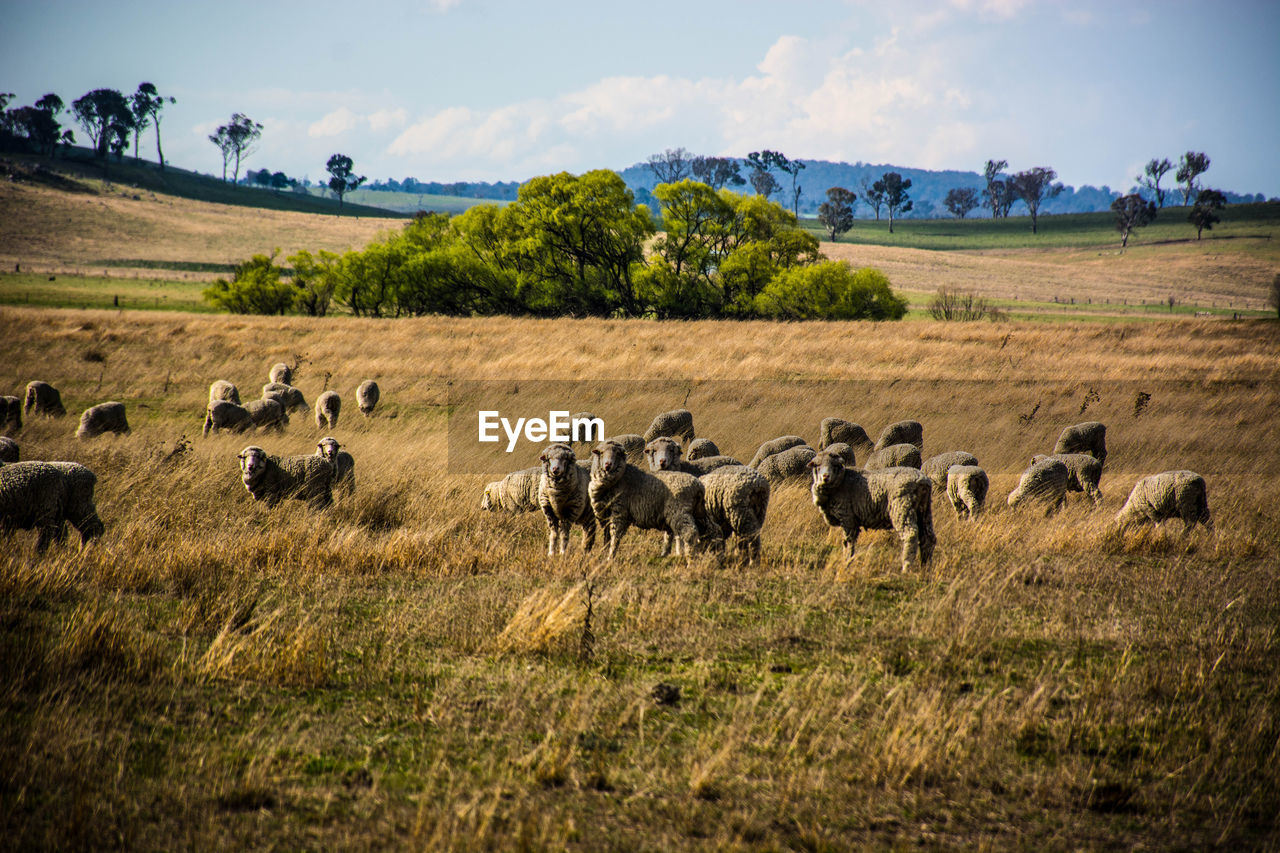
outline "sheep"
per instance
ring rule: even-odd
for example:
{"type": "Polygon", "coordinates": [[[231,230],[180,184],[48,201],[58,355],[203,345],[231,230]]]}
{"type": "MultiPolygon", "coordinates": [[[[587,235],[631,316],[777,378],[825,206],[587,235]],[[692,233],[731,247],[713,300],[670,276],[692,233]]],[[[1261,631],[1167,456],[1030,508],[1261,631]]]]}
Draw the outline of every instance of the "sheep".
{"type": "Polygon", "coordinates": [[[1008,495],[1007,506],[1014,507],[1027,500],[1033,500],[1043,503],[1046,508],[1046,516],[1052,515],[1061,508],[1065,499],[1069,473],[1065,464],[1053,458],[1049,458],[1028,467],[1022,474],[1017,487],[1008,495]]]}
{"type": "Polygon", "coordinates": [[[81,439],[96,437],[108,432],[126,434],[130,432],[124,404],[116,401],[108,401],[88,408],[82,414],[76,436],[81,439]]]}
{"type": "Polygon", "coordinates": [[[956,513],[958,519],[966,518],[975,519],[982,512],[989,488],[989,479],[985,471],[976,465],[953,465],[947,471],[946,493],[956,513]]]}
{"type": "Polygon", "coordinates": [[[880,450],[893,445],[907,443],[915,445],[919,450],[923,451],[923,427],[919,422],[912,420],[904,420],[886,426],[883,430],[874,446],[873,450],[880,450]]]}
{"type": "Polygon", "coordinates": [[[336,429],[341,407],[341,399],[339,394],[333,391],[324,391],[316,399],[314,414],[318,430],[336,429]]]}
{"type": "Polygon", "coordinates": [[[33,462],[0,465],[0,531],[38,529],[37,551],[43,552],[52,541],[62,541],[65,535],[65,522],[70,522],[81,535],[82,545],[103,535],[104,528],[92,498],[97,478],[89,468],[70,462],[33,462]]]}
{"type": "Polygon", "coordinates": [[[1133,524],[1158,523],[1178,517],[1184,523],[1183,536],[1188,535],[1197,522],[1203,524],[1209,531],[1214,531],[1214,524],[1208,508],[1206,483],[1202,476],[1189,470],[1175,470],[1149,476],[1136,483],[1125,504],[1114,519],[1120,533],[1133,524]]]}
{"type": "Polygon", "coordinates": [[[491,482],[486,485],[482,496],[481,509],[492,512],[521,513],[540,510],[538,492],[543,468],[539,465],[509,473],[500,480],[491,482]]]}
{"type": "Polygon", "coordinates": [[[936,491],[946,491],[948,484],[948,472],[951,467],[956,465],[965,466],[978,466],[978,460],[974,455],[965,451],[953,451],[932,456],[918,466],[931,480],[936,491]]]}
{"type": "Polygon", "coordinates": [[[350,453],[341,449],[339,442],[331,436],[327,436],[318,441],[316,455],[325,458],[333,467],[333,487],[341,489],[350,495],[355,490],[354,459],[350,453]]]}
{"type": "Polygon", "coordinates": [[[282,403],[275,397],[249,401],[243,408],[247,411],[255,427],[262,429],[273,427],[281,432],[290,421],[286,410],[282,403]]]}
{"type": "Polygon", "coordinates": [[[357,387],[356,398],[359,410],[366,418],[371,416],[380,399],[380,390],[378,384],[372,380],[366,380],[357,387]]]}
{"type": "Polygon", "coordinates": [[[802,437],[795,435],[788,435],[768,440],[760,445],[748,466],[758,469],[762,461],[769,456],[779,453],[794,447],[808,444],[802,437]]]}
{"type": "Polygon", "coordinates": [[[846,467],[856,467],[856,458],[854,448],[849,444],[845,442],[835,442],[827,445],[824,449],[840,456],[846,467]]]}
{"type": "Polygon", "coordinates": [[[697,438],[690,442],[687,455],[687,460],[692,461],[709,457],[722,456],[721,452],[717,445],[709,439],[703,438],[697,438]]]}
{"type": "Polygon", "coordinates": [[[202,436],[206,437],[212,432],[227,430],[234,432],[242,432],[252,427],[254,423],[252,416],[246,408],[227,401],[217,401],[209,403],[206,409],[206,415],[202,430],[202,436]]]}
{"type": "Polygon", "coordinates": [[[683,409],[678,409],[658,414],[653,420],[643,436],[646,444],[656,438],[663,437],[668,437],[681,439],[682,444],[687,444],[695,439],[693,416],[690,411],[683,409]]]}
{"type": "Polygon", "coordinates": [[[790,480],[802,479],[808,475],[808,466],[817,453],[808,445],[799,445],[766,457],[755,467],[770,483],[772,487],[790,480]]]}
{"type": "Polygon", "coordinates": [[[18,397],[10,395],[0,396],[0,431],[7,433],[16,433],[22,429],[22,402],[18,397]]]}
{"type": "Polygon", "coordinates": [[[696,476],[700,477],[726,466],[743,465],[738,459],[725,455],[718,455],[691,460],[686,460],[682,469],[696,476]]]}
{"type": "Polygon", "coordinates": [[[880,448],[869,455],[865,461],[864,468],[868,470],[877,470],[895,467],[907,467],[920,469],[922,465],[921,454],[919,449],[916,445],[908,443],[899,443],[880,448]]]}
{"type": "Polygon", "coordinates": [[[1082,492],[1096,505],[1102,504],[1103,497],[1099,485],[1102,472],[1102,463],[1091,455],[1084,453],[1064,453],[1051,456],[1037,455],[1032,457],[1032,464],[1051,458],[1062,462],[1067,467],[1068,473],[1067,491],[1082,492]]]}
{"type": "Polygon", "coordinates": [[[262,388],[262,397],[267,398],[277,394],[280,401],[287,411],[300,410],[305,410],[309,408],[304,396],[300,390],[284,383],[267,383],[262,388]]]}
{"type": "Polygon", "coordinates": [[[727,536],[731,534],[737,537],[737,551],[746,557],[749,565],[761,557],[761,530],[765,520],[770,494],[770,485],[767,479],[756,470],[744,465],[719,467],[700,478],[705,492],[704,500],[709,519],[727,536]]]}
{"type": "Polygon", "coordinates": [[[270,507],[274,507],[285,498],[307,500],[312,509],[323,509],[332,503],[332,486],[335,467],[326,459],[318,455],[270,456],[262,447],[250,445],[244,448],[238,456],[243,486],[255,501],[264,501],[270,507]]]}
{"type": "Polygon", "coordinates": [[[51,417],[60,417],[65,416],[66,412],[61,400],[59,391],[47,383],[36,380],[28,383],[26,387],[23,412],[29,418],[33,413],[51,417]]]}
{"type": "Polygon", "coordinates": [[[276,383],[286,385],[291,385],[293,376],[293,368],[284,363],[276,363],[269,369],[269,383],[276,383]]]}
{"type": "Polygon", "coordinates": [[[0,437],[0,464],[20,462],[20,449],[18,443],[11,438],[7,437],[0,437]]]}
{"type": "Polygon", "coordinates": [[[690,461],[681,459],[682,451],[681,445],[672,438],[662,437],[653,440],[646,445],[644,455],[650,471],[668,470],[679,471],[700,477],[719,468],[732,465],[741,465],[741,462],[731,457],[721,455],[702,458],[690,461]]]}
{"type": "Polygon", "coordinates": [[[238,405],[241,404],[241,400],[238,389],[233,383],[225,380],[216,380],[210,385],[209,394],[209,402],[224,401],[232,402],[238,405]]]}
{"type": "Polygon", "coordinates": [[[1097,459],[1103,465],[1107,455],[1105,438],[1106,434],[1106,426],[1099,422],[1085,422],[1064,428],[1060,435],[1054,448],[1053,454],[1087,453],[1097,459]]]}
{"type": "Polygon", "coordinates": [[[875,447],[863,427],[855,423],[836,417],[828,417],[821,422],[818,449],[823,450],[833,443],[845,443],[857,450],[861,449],[865,454],[871,452],[875,447]]]}
{"type": "Polygon", "coordinates": [[[918,559],[922,566],[927,566],[931,560],[936,542],[932,518],[932,484],[927,476],[915,469],[899,467],[875,471],[846,468],[838,455],[824,451],[808,463],[812,476],[811,494],[813,502],[829,525],[841,528],[844,533],[843,550],[846,563],[853,558],[857,539],[862,529],[895,530],[903,543],[902,566],[905,572],[918,559]]]}
{"type": "MultiPolygon", "coordinates": [[[[683,553],[688,559],[697,549],[703,532],[718,539],[718,529],[712,525],[706,513],[704,488],[699,480],[691,475],[675,471],[646,472],[628,462],[626,452],[622,445],[612,442],[602,442],[593,449],[589,489],[590,502],[597,521],[608,538],[608,560],[613,560],[623,537],[630,526],[646,529],[661,530],[675,538],[677,554],[683,553]]],[[[669,553],[669,536],[663,547],[663,557],[669,553]]]]}
{"type": "Polygon", "coordinates": [[[584,533],[584,551],[590,551],[594,543],[596,528],[596,520],[589,497],[590,473],[577,463],[576,455],[569,445],[556,443],[549,446],[540,455],[541,471],[538,490],[538,504],[544,515],[548,531],[548,555],[565,554],[568,548],[569,533],[574,524],[582,525],[584,533]]]}
{"type": "Polygon", "coordinates": [[[638,434],[621,434],[606,439],[603,441],[617,443],[623,446],[630,464],[639,465],[645,461],[645,448],[647,441],[644,437],[638,434]]]}

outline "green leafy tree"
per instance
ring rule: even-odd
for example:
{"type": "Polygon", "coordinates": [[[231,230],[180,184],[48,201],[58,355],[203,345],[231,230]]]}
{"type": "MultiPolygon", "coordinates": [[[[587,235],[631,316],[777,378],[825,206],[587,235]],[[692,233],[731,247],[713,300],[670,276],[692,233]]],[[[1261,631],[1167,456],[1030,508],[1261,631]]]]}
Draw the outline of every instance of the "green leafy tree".
{"type": "Polygon", "coordinates": [[[294,185],[296,182],[281,171],[277,171],[270,176],[270,186],[277,194],[282,190],[294,185]]]}
{"type": "Polygon", "coordinates": [[[1045,167],[1036,167],[1017,173],[1011,178],[1010,183],[1014,195],[1026,204],[1031,215],[1033,226],[1033,234],[1038,233],[1038,212],[1043,201],[1058,195],[1064,189],[1062,184],[1052,184],[1057,175],[1055,170],[1045,167]]]}
{"type": "Polygon", "coordinates": [[[1122,247],[1126,247],[1130,234],[1137,228],[1150,224],[1156,217],[1158,208],[1156,202],[1143,199],[1138,193],[1132,193],[1115,200],[1111,205],[1111,209],[1116,215],[1116,226],[1122,237],[1122,247]]]}
{"type": "Polygon", "coordinates": [[[852,229],[854,222],[854,207],[857,197],[855,193],[843,187],[833,187],[826,190],[827,201],[820,204],[818,212],[818,220],[826,230],[831,241],[835,242],[840,236],[852,229]]]}
{"type": "Polygon", "coordinates": [[[71,113],[89,137],[96,156],[105,160],[110,144],[120,139],[122,129],[129,127],[133,119],[128,100],[116,89],[99,88],[91,91],[72,102],[71,113]]]}
{"type": "Polygon", "coordinates": [[[876,320],[901,319],[907,311],[907,302],[891,290],[887,276],[871,267],[853,271],[846,262],[825,261],[781,271],[757,297],[755,306],[762,316],[783,319],[857,320],[862,319],[876,320]]]}
{"type": "Polygon", "coordinates": [[[768,171],[762,168],[757,167],[752,170],[749,181],[757,194],[767,200],[775,192],[782,188],[776,178],[768,171]]]}
{"type": "Polygon", "coordinates": [[[748,153],[747,160],[752,168],[751,182],[757,193],[767,198],[774,192],[783,189],[776,179],[772,179],[772,170],[776,169],[780,172],[791,176],[791,201],[793,214],[798,213],[798,200],[802,193],[802,188],[798,186],[798,173],[806,168],[805,164],[798,160],[791,160],[779,151],[766,150],[748,153]]]}
{"type": "Polygon", "coordinates": [[[338,197],[341,211],[345,194],[356,189],[365,182],[366,176],[354,176],[353,169],[354,165],[352,158],[342,154],[334,154],[327,161],[326,168],[330,175],[328,186],[338,197]]]}
{"type": "Polygon", "coordinates": [[[228,124],[222,125],[208,138],[219,148],[223,158],[223,178],[225,182],[228,165],[233,165],[232,183],[238,182],[240,166],[255,150],[264,126],[241,113],[235,113],[228,124]]]}
{"type": "Polygon", "coordinates": [[[1203,230],[1212,230],[1214,224],[1221,222],[1221,217],[1217,214],[1228,204],[1225,195],[1218,190],[1205,188],[1200,190],[1189,213],[1188,221],[1197,228],[1197,240],[1201,239],[1203,230]]]}
{"type": "Polygon", "coordinates": [[[146,116],[149,122],[155,129],[157,156],[161,172],[165,170],[165,161],[162,150],[160,125],[163,111],[166,104],[176,104],[176,98],[163,96],[159,94],[156,86],[149,82],[142,82],[130,100],[135,114],[140,113],[146,116]]]}
{"type": "Polygon", "coordinates": [[[1210,165],[1210,158],[1203,152],[1188,151],[1181,157],[1175,177],[1176,181],[1182,185],[1183,202],[1184,206],[1189,205],[1198,188],[1197,178],[1207,171],[1210,165]]]}
{"type": "Polygon", "coordinates": [[[912,202],[909,197],[909,193],[912,183],[910,179],[904,179],[898,172],[886,172],[873,185],[873,190],[881,196],[888,214],[889,228],[889,234],[893,233],[894,222],[897,214],[909,212],[912,208],[912,202]]]}
{"type": "Polygon", "coordinates": [[[978,192],[973,188],[954,188],[949,190],[944,200],[946,206],[953,216],[960,219],[964,219],[968,213],[977,208],[979,204],[978,192]]]}
{"type": "Polygon", "coordinates": [[[1002,214],[1007,215],[1008,207],[1004,204],[1009,194],[1006,184],[1000,177],[1004,169],[1008,167],[1008,160],[988,160],[984,167],[984,175],[986,186],[983,195],[987,205],[991,210],[992,219],[1001,218],[1002,214]]]}
{"type": "Polygon", "coordinates": [[[733,158],[697,156],[691,162],[691,173],[694,179],[708,185],[713,189],[718,190],[726,186],[743,186],[746,181],[741,175],[739,162],[733,158]]]}
{"type": "Polygon", "coordinates": [[[1160,182],[1164,175],[1173,169],[1173,164],[1166,158],[1153,158],[1145,165],[1143,174],[1136,177],[1140,186],[1149,190],[1155,197],[1157,208],[1162,208],[1166,191],[1160,187],[1160,182]]]}
{"type": "Polygon", "coordinates": [[[282,269],[275,264],[276,250],[270,255],[257,254],[236,266],[231,280],[219,279],[203,291],[202,296],[207,302],[220,309],[242,314],[286,314],[293,307],[295,300],[294,286],[282,280],[282,269]]]}

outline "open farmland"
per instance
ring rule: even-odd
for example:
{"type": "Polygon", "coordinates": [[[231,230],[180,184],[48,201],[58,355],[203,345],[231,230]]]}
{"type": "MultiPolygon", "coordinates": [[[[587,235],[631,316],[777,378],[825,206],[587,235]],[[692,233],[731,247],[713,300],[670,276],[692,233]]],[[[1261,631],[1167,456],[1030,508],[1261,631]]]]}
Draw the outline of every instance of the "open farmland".
{"type": "Polygon", "coordinates": [[[30,419],[18,437],[25,458],[74,459],[95,469],[106,537],[85,551],[68,543],[37,559],[31,533],[7,537],[0,572],[0,829],[12,847],[132,847],[719,849],[884,847],[1265,848],[1280,844],[1280,518],[1280,328],[1273,322],[883,324],[484,319],[321,320],[0,307],[0,393],[15,393],[36,377],[62,388],[68,419],[30,419]],[[895,537],[865,532],[849,566],[801,485],[774,491],[759,567],[658,559],[658,537],[633,530],[614,564],[581,555],[578,531],[567,559],[547,559],[541,518],[481,513],[479,490],[501,472],[452,473],[446,465],[448,383],[453,379],[580,379],[571,409],[608,407],[610,432],[642,431],[650,414],[606,399],[621,378],[670,379],[668,409],[687,403],[702,434],[741,459],[774,434],[816,435],[820,416],[841,415],[875,432],[903,416],[924,422],[926,454],[965,447],[992,473],[991,512],[976,524],[958,524],[944,498],[934,501],[939,548],[931,567],[901,573],[895,537]],[[337,435],[356,458],[358,491],[320,514],[293,500],[273,511],[251,502],[240,484],[234,454],[252,442],[279,453],[311,453],[319,433],[302,412],[282,435],[198,437],[209,381],[224,377],[252,397],[274,361],[295,362],[309,402],[327,385],[347,398],[337,435]],[[1063,425],[1095,418],[1109,423],[1104,507],[1091,511],[1077,494],[1057,518],[1012,512],[1002,502],[1031,453],[1048,451],[1063,425]],[[1176,467],[1204,474],[1218,530],[1181,537],[1175,526],[1117,537],[1107,524],[1138,477],[1176,467]],[[77,412],[107,398],[127,403],[133,433],[82,444],[71,437],[77,412]],[[353,388],[365,377],[380,382],[383,409],[367,423],[354,411],[353,388]]]}

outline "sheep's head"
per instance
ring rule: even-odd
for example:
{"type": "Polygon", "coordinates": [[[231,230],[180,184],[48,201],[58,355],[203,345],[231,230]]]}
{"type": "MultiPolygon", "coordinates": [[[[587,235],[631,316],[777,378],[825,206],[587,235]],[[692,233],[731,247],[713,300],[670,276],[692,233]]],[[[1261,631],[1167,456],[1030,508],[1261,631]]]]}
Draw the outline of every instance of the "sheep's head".
{"type": "Polygon", "coordinates": [[[808,464],[812,478],[812,482],[815,487],[829,488],[837,486],[843,480],[846,469],[843,460],[839,454],[828,451],[819,452],[808,464]]]}
{"type": "Polygon", "coordinates": [[[688,460],[694,460],[721,455],[720,451],[716,444],[710,440],[705,438],[699,438],[690,442],[688,450],[688,460]]]}
{"type": "Polygon", "coordinates": [[[266,470],[268,459],[267,453],[263,448],[256,446],[247,446],[238,456],[243,482],[247,487],[257,481],[266,470]]]}
{"type": "Polygon", "coordinates": [[[335,438],[331,437],[324,437],[317,444],[317,455],[324,458],[331,463],[335,463],[337,459],[341,446],[335,438]]]}
{"type": "Polygon", "coordinates": [[[826,447],[824,450],[829,453],[834,454],[840,457],[846,467],[852,467],[856,465],[854,449],[848,443],[842,442],[834,442],[826,447]]]}
{"type": "Polygon", "coordinates": [[[681,446],[671,438],[661,437],[651,441],[647,444],[644,452],[651,471],[674,470],[678,468],[682,452],[681,446]]]}
{"type": "Polygon", "coordinates": [[[596,481],[612,480],[620,476],[625,470],[627,465],[626,452],[621,444],[611,441],[599,443],[592,451],[591,480],[596,481]]]}
{"type": "Polygon", "coordinates": [[[558,482],[568,476],[576,466],[576,454],[568,445],[556,443],[549,446],[542,452],[539,458],[544,472],[549,479],[558,482]]]}
{"type": "Polygon", "coordinates": [[[485,511],[496,512],[500,507],[497,495],[501,484],[497,481],[487,483],[484,490],[481,503],[481,509],[485,511]]]}

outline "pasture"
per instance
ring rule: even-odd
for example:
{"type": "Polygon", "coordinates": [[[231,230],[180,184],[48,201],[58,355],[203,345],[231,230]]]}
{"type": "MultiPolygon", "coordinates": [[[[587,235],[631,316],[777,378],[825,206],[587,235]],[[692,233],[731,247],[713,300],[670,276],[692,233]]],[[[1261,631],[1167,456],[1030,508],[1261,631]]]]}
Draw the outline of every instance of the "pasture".
{"type": "Polygon", "coordinates": [[[845,849],[850,847],[1257,848],[1280,844],[1280,518],[1280,327],[1269,321],[1186,320],[1145,323],[659,323],[605,320],[284,318],[0,306],[0,394],[40,377],[62,389],[66,420],[29,419],[18,437],[25,458],[76,459],[96,471],[105,538],[83,550],[72,541],[38,558],[30,532],[7,536],[0,562],[0,831],[12,847],[373,849],[845,849]],[[902,573],[893,535],[865,532],[849,565],[801,483],[774,490],[760,566],[658,559],[658,536],[633,530],[613,564],[583,553],[577,531],[567,558],[547,558],[542,518],[482,513],[480,489],[505,471],[452,473],[446,463],[449,381],[453,379],[579,380],[572,409],[610,406],[611,432],[642,431],[656,408],[611,398],[621,378],[669,380],[664,408],[691,407],[700,433],[744,460],[764,438],[794,432],[816,441],[819,417],[839,414],[876,433],[887,422],[913,416],[925,425],[925,454],[969,448],[992,475],[990,512],[976,523],[958,523],[944,497],[934,498],[938,551],[931,566],[902,573]],[[270,511],[244,494],[234,454],[251,442],[276,453],[311,453],[320,434],[304,412],[281,434],[198,436],[209,382],[227,378],[252,398],[274,361],[298,362],[296,381],[310,402],[327,386],[345,396],[337,436],[356,457],[357,492],[318,514],[296,500],[270,511]],[[1091,418],[1110,426],[1101,510],[1075,495],[1057,517],[1009,510],[1003,502],[1032,453],[1048,452],[1062,426],[1091,418]],[[1204,474],[1218,530],[1181,537],[1178,524],[1117,536],[1108,524],[1139,477],[1175,467],[1204,474]],[[71,436],[80,410],[108,398],[127,403],[132,434],[83,443],[71,436]],[[354,410],[354,388],[365,377],[379,381],[384,402],[369,422],[354,410]]]}

